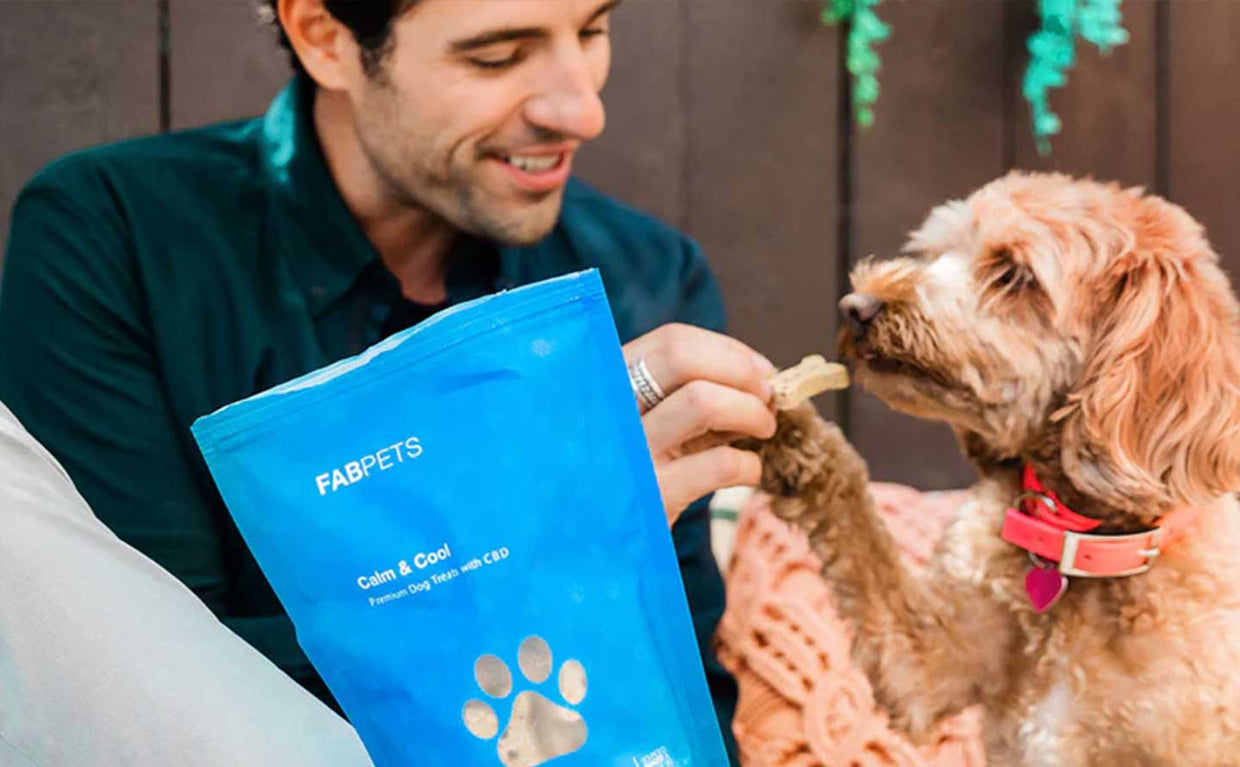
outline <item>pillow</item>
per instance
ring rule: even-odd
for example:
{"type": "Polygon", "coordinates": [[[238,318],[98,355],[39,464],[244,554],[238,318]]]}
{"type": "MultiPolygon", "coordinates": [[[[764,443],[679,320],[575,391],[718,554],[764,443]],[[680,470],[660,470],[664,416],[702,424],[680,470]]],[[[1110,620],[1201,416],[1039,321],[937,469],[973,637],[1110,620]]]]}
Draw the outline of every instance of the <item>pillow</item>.
{"type": "Polygon", "coordinates": [[[0,407],[0,764],[27,767],[50,765],[221,767],[368,767],[371,763],[353,728],[223,626],[194,594],[163,569],[117,538],[95,517],[59,464],[20,425],[4,405],[0,407]]]}

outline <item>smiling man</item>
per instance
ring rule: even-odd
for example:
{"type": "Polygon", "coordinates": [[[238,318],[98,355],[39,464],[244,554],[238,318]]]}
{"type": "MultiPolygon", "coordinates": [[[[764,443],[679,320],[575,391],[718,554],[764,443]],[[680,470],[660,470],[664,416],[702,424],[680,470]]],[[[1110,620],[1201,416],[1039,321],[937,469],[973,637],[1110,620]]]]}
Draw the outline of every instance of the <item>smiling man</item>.
{"type": "MultiPolygon", "coordinates": [[[[295,642],[294,630],[229,518],[187,428],[204,413],[355,353],[447,306],[498,290],[594,266],[602,272],[631,369],[708,674],[723,723],[729,720],[736,689],[709,653],[710,639],[723,607],[723,588],[711,554],[703,495],[724,486],[757,482],[761,468],[755,455],[724,446],[693,453],[683,445],[708,430],[765,437],[774,432],[765,359],[722,334],[722,306],[716,284],[697,246],[683,235],[570,179],[575,152],[604,129],[601,91],[610,65],[609,23],[615,2],[586,0],[267,0],[298,73],[261,118],[97,148],[56,161],[30,183],[16,203],[0,295],[0,398],[59,459],[100,518],[122,538],[178,576],[233,630],[320,697],[331,699],[295,642]]],[[[588,508],[548,512],[588,515],[588,508]]]]}

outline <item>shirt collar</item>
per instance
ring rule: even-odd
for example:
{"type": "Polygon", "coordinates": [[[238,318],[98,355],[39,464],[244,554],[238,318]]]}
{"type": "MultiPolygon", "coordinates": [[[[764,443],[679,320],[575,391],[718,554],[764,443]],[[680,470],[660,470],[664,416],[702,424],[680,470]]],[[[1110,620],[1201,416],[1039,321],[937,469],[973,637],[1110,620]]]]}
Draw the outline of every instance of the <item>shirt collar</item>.
{"type": "MultiPolygon", "coordinates": [[[[304,74],[297,74],[272,102],[262,122],[262,157],[270,204],[269,230],[284,256],[312,314],[318,315],[348,291],[365,269],[380,258],[345,204],[326,165],[313,120],[315,84],[304,74]]],[[[475,263],[478,253],[458,252],[449,267],[449,299],[453,303],[518,285],[519,249],[481,242],[475,238],[463,237],[464,250],[486,247],[494,248],[498,258],[486,257],[475,263]]]]}
{"type": "Polygon", "coordinates": [[[299,74],[276,96],[262,122],[262,161],[267,180],[269,204],[269,232],[274,236],[274,243],[284,254],[292,274],[304,293],[311,312],[317,315],[348,290],[363,270],[379,256],[346,206],[331,177],[319,144],[313,120],[314,84],[307,76],[299,74]]]}

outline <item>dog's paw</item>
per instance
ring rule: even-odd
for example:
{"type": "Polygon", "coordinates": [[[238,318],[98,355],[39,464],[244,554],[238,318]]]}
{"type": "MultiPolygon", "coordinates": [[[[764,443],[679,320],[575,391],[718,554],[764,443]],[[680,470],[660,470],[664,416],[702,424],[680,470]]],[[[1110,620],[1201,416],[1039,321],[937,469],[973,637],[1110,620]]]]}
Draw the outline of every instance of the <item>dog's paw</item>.
{"type": "MultiPolygon", "coordinates": [[[[484,741],[499,736],[497,748],[500,763],[507,767],[534,767],[578,750],[586,743],[587,727],[581,715],[573,709],[585,699],[587,682],[584,668],[578,661],[569,659],[560,667],[557,682],[559,696],[567,705],[560,705],[536,691],[527,689],[518,693],[512,704],[508,725],[500,735],[500,721],[492,704],[477,699],[466,702],[462,713],[464,724],[471,734],[484,741]]],[[[523,678],[529,685],[540,685],[550,678],[553,668],[551,648],[540,637],[530,636],[521,643],[518,653],[518,664],[523,678]]],[[[480,689],[498,702],[506,700],[513,691],[513,677],[508,665],[495,655],[484,655],[475,663],[475,678],[480,689]]]]}
{"type": "Polygon", "coordinates": [[[810,404],[779,412],[776,435],[755,445],[763,464],[762,490],[777,499],[819,495],[832,488],[839,489],[841,484],[851,485],[863,492],[868,484],[868,473],[864,462],[836,424],[824,420],[810,404]]]}

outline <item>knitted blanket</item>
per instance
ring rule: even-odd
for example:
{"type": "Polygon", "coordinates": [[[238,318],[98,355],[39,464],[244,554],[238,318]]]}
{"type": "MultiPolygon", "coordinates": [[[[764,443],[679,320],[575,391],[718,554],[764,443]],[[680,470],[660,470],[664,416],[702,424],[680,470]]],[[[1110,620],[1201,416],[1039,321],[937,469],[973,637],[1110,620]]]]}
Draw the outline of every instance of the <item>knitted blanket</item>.
{"type": "MultiPolygon", "coordinates": [[[[850,631],[834,612],[830,588],[820,575],[820,563],[810,551],[804,534],[772,516],[762,495],[755,495],[741,515],[727,581],[728,608],[715,635],[719,659],[738,679],[740,697],[734,728],[745,767],[984,767],[985,760],[979,737],[980,712],[971,709],[943,724],[935,741],[917,748],[888,728],[884,715],[876,709],[865,674],[849,661],[850,631]]],[[[910,564],[924,566],[961,493],[922,493],[900,485],[873,483],[875,502],[910,564]]]]}

